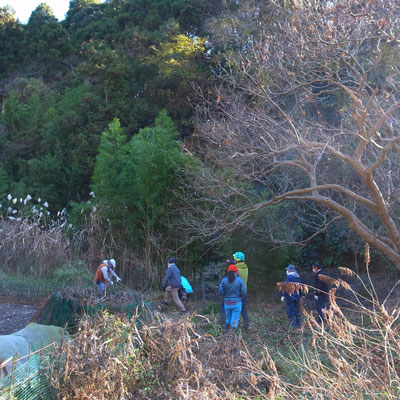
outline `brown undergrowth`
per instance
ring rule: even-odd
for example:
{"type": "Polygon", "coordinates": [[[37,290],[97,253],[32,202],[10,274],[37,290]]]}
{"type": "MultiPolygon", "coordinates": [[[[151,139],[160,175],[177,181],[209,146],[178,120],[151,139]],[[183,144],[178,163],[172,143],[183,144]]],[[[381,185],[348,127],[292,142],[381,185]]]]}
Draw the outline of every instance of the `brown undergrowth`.
{"type": "MultiPolygon", "coordinates": [[[[199,315],[172,319],[156,312],[148,322],[140,321],[138,315],[129,322],[123,317],[102,313],[91,319],[87,318],[82,319],[74,344],[59,349],[49,375],[53,386],[57,389],[60,399],[135,399],[182,400],[191,399],[218,400],[227,399],[248,400],[252,399],[285,400],[398,400],[400,396],[400,309],[386,309],[386,301],[380,301],[373,288],[372,281],[365,282],[352,271],[346,268],[339,268],[343,278],[328,280],[331,288],[329,292],[330,308],[325,312],[326,321],[320,324],[312,312],[302,309],[304,320],[302,328],[295,335],[298,340],[290,340],[289,334],[285,341],[293,345],[289,352],[274,351],[273,358],[265,343],[259,342],[258,350],[264,343],[263,351],[249,351],[244,340],[239,336],[231,332],[216,339],[209,335],[199,335],[196,329],[200,324],[199,320],[207,322],[206,318],[199,315]],[[352,275],[352,279],[359,279],[364,288],[362,296],[354,292],[346,279],[346,275],[352,275]],[[345,298],[338,295],[338,289],[348,291],[350,295],[345,298]]],[[[302,292],[306,293],[308,288],[302,287],[302,292]]]]}
{"type": "Polygon", "coordinates": [[[50,378],[61,399],[167,399],[231,399],[238,398],[239,394],[256,393],[258,387],[267,386],[265,379],[259,379],[248,371],[249,362],[242,339],[231,332],[224,336],[224,340],[217,342],[212,336],[196,334],[193,322],[188,318],[173,320],[156,313],[151,323],[143,323],[135,316],[129,324],[125,319],[104,312],[92,319],[85,318],[81,321],[79,331],[73,344],[65,344],[60,348],[50,371],[50,378]]]}
{"type": "MultiPolygon", "coordinates": [[[[290,356],[283,357],[286,363],[292,367],[293,376],[289,379],[278,374],[275,362],[265,350],[265,364],[268,368],[258,370],[261,376],[275,383],[276,393],[282,399],[351,400],[398,400],[400,396],[400,312],[399,308],[386,309],[387,297],[383,302],[379,300],[369,273],[369,249],[366,245],[366,267],[368,282],[364,282],[358,275],[348,268],[339,267],[339,272],[343,275],[360,281],[365,294],[361,295],[355,292],[344,279],[336,279],[324,276],[323,280],[330,285],[329,296],[330,309],[325,310],[325,322],[321,323],[313,314],[303,308],[304,322],[302,332],[310,338],[293,350],[290,356]],[[338,288],[342,288],[351,293],[345,298],[337,295],[338,288]]],[[[400,282],[394,283],[393,291],[400,282]]],[[[282,290],[282,285],[278,285],[278,289],[282,290]]]]}

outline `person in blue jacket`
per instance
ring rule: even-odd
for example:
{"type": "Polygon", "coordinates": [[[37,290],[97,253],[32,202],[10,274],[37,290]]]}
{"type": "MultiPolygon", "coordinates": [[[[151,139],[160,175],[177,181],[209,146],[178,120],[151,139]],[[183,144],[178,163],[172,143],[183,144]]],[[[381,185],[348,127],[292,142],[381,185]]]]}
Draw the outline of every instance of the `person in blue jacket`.
{"type": "MultiPolygon", "coordinates": [[[[286,301],[286,312],[289,318],[290,322],[290,326],[300,328],[301,324],[300,300],[302,295],[301,290],[297,290],[290,294],[285,291],[281,298],[281,302],[286,301]]],[[[296,270],[296,267],[290,263],[286,269],[286,273],[287,275],[285,281],[287,283],[293,282],[294,283],[301,283],[300,277],[296,270]]]]}
{"type": "Polygon", "coordinates": [[[220,284],[219,289],[220,294],[223,295],[224,300],[225,320],[225,326],[224,330],[227,331],[231,328],[231,329],[236,330],[241,312],[242,304],[242,299],[246,294],[246,289],[243,280],[239,278],[233,269],[229,269],[227,277],[223,278],[220,284]]]}

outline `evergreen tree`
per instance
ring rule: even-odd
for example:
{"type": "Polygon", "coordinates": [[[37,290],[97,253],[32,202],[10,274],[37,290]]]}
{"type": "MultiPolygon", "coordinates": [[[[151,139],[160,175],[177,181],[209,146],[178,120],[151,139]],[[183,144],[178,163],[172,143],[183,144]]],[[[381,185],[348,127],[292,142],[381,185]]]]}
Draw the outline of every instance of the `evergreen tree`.
{"type": "Polygon", "coordinates": [[[171,207],[177,200],[176,180],[186,162],[185,158],[177,141],[178,134],[172,121],[163,110],[156,119],[153,127],[144,128],[128,142],[116,118],[102,136],[102,137],[94,171],[92,188],[105,216],[118,225],[122,224],[127,229],[133,232],[140,230],[145,226],[156,228],[159,219],[167,207],[171,207]]]}
{"type": "Polygon", "coordinates": [[[26,48],[25,55],[27,62],[38,64],[54,62],[65,56],[69,55],[72,50],[70,42],[67,33],[54,15],[52,9],[43,2],[33,11],[26,26],[24,31],[25,35],[24,47],[26,48]]]}
{"type": "Polygon", "coordinates": [[[5,77],[8,72],[13,70],[16,67],[22,51],[20,45],[23,35],[22,25],[15,18],[15,11],[8,6],[0,7],[0,44],[1,42],[0,51],[0,77],[5,77]]]}

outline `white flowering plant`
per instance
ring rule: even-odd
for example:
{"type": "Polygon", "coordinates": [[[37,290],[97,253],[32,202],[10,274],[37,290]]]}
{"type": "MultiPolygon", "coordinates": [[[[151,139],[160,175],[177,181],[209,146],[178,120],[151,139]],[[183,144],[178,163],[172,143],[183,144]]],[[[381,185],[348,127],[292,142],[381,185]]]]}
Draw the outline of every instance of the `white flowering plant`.
{"type": "Polygon", "coordinates": [[[61,268],[68,262],[77,257],[76,250],[79,246],[80,232],[74,228],[67,218],[67,210],[53,211],[48,202],[39,198],[35,199],[29,194],[25,198],[15,197],[9,193],[0,208],[0,256],[3,261],[2,267],[3,271],[24,274],[32,272],[37,276],[52,274],[55,269],[61,268]]]}

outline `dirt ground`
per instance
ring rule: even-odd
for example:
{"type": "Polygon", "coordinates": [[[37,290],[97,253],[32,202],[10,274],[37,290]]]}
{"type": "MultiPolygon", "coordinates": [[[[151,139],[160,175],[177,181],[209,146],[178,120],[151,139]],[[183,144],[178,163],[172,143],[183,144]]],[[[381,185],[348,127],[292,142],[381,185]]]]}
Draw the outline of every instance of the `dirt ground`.
{"type": "Polygon", "coordinates": [[[21,329],[25,327],[39,306],[35,305],[19,304],[14,300],[16,299],[5,298],[0,298],[0,335],[10,334],[21,329]]]}
{"type": "MultiPolygon", "coordinates": [[[[281,334],[287,330],[288,321],[286,316],[284,304],[279,301],[280,295],[276,292],[273,297],[265,298],[257,298],[258,296],[249,295],[250,330],[249,337],[257,336],[258,338],[271,339],[270,335],[272,331],[277,333],[276,341],[279,342],[282,337],[286,336],[281,334]]],[[[26,299],[2,296],[0,294],[0,335],[10,334],[25,327],[38,308],[38,300],[26,299]]],[[[386,273],[382,274],[373,274],[373,280],[376,291],[380,300],[383,301],[390,292],[390,296],[385,303],[386,309],[390,310],[400,306],[400,287],[399,274],[396,272],[386,273]]],[[[188,308],[190,312],[205,315],[209,317],[211,313],[214,324],[217,325],[219,316],[219,298],[214,292],[214,284],[207,294],[207,301],[201,301],[200,298],[188,300],[188,308]]],[[[309,271],[303,271],[302,275],[305,283],[313,284],[314,275],[313,277],[309,271]]],[[[362,293],[364,287],[354,278],[350,283],[356,291],[362,293]]],[[[160,292],[149,300],[155,304],[161,304],[163,296],[160,292]]],[[[311,309],[315,308],[314,301],[306,298],[305,305],[306,309],[311,309]]],[[[336,277],[337,271],[326,270],[330,275],[336,277]]],[[[339,289],[337,295],[341,296],[342,294],[339,289]]],[[[121,302],[121,297],[117,299],[121,302]]],[[[162,310],[167,312],[172,310],[162,310]]]]}

